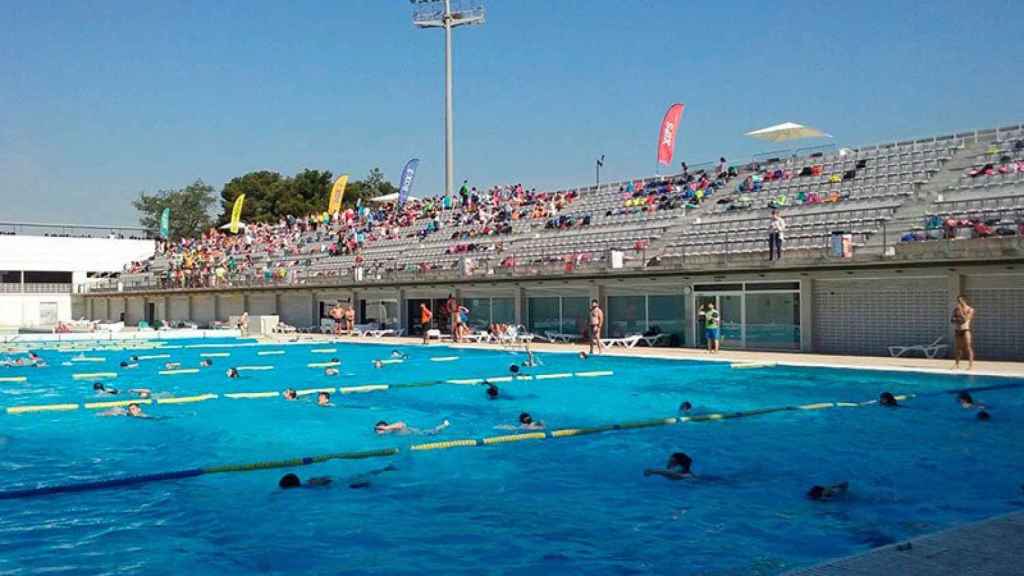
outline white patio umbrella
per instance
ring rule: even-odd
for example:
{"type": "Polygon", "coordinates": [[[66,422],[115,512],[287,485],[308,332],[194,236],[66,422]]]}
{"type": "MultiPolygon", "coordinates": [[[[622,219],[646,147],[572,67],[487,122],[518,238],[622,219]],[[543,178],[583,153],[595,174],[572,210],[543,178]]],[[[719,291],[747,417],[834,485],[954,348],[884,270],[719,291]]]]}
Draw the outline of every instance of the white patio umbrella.
{"type": "Polygon", "coordinates": [[[399,197],[399,192],[383,195],[371,198],[367,201],[375,203],[385,203],[390,202],[397,201],[399,197]]]}
{"type": "Polygon", "coordinates": [[[751,137],[774,142],[781,142],[791,140],[809,138],[831,138],[832,136],[815,128],[791,122],[787,122],[757,130],[744,134],[751,137]]]}

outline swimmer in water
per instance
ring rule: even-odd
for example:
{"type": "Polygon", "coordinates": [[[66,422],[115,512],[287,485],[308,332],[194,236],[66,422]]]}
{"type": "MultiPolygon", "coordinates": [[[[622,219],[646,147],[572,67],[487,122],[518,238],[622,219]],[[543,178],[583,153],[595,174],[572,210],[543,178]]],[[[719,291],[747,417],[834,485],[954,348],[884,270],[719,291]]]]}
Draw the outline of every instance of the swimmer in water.
{"type": "Polygon", "coordinates": [[[205,358],[200,361],[199,365],[204,368],[209,367],[213,365],[213,361],[209,358],[205,358]]]}
{"type": "Polygon", "coordinates": [[[579,354],[579,358],[582,360],[586,360],[590,357],[589,356],[586,351],[580,351],[579,354]]]}
{"type": "Polygon", "coordinates": [[[129,360],[134,363],[134,362],[138,362],[139,358],[137,355],[133,355],[129,357],[129,360]]]}
{"type": "Polygon", "coordinates": [[[95,382],[93,385],[93,391],[98,395],[116,395],[120,392],[115,388],[108,388],[101,382],[95,382]]]}
{"type": "Polygon", "coordinates": [[[407,359],[407,355],[396,349],[394,349],[391,353],[391,359],[405,360],[407,359]]]}
{"type": "Polygon", "coordinates": [[[235,379],[239,377],[239,372],[237,368],[233,367],[230,367],[226,372],[226,376],[230,379],[235,379]]]}
{"type": "Polygon", "coordinates": [[[963,409],[984,409],[988,407],[983,404],[976,403],[970,393],[961,390],[957,397],[958,402],[963,409]]]}
{"type": "Polygon", "coordinates": [[[167,362],[163,365],[166,370],[170,370],[177,369],[181,367],[181,364],[178,362],[167,362]]]}
{"type": "Polygon", "coordinates": [[[492,383],[486,383],[487,388],[486,393],[487,397],[491,400],[495,400],[499,398],[500,393],[498,387],[492,383]]]}
{"type": "Polygon", "coordinates": [[[898,407],[899,405],[896,398],[891,392],[886,391],[881,393],[878,401],[879,405],[886,407],[898,407]]]}
{"type": "Polygon", "coordinates": [[[383,368],[384,365],[381,359],[375,359],[373,362],[373,366],[376,368],[383,368]]]}
{"type": "MultiPolygon", "coordinates": [[[[329,476],[314,477],[309,478],[304,484],[296,474],[292,473],[287,473],[279,481],[278,485],[280,489],[303,488],[325,488],[334,485],[334,479],[329,476]]],[[[391,464],[383,468],[373,470],[350,477],[344,480],[351,489],[358,489],[370,487],[371,483],[369,479],[387,472],[396,471],[396,467],[391,464]]]]}
{"type": "Polygon", "coordinates": [[[138,368],[139,364],[137,363],[125,361],[121,361],[120,366],[121,368],[130,369],[138,368]]]}
{"type": "Polygon", "coordinates": [[[324,371],[325,376],[336,376],[340,374],[339,370],[337,368],[333,367],[326,367],[324,371]]]}
{"type": "Polygon", "coordinates": [[[322,391],[317,394],[317,405],[321,407],[331,407],[335,406],[331,403],[331,396],[329,392],[322,391]]]}
{"type": "Polygon", "coordinates": [[[534,367],[544,365],[541,361],[535,357],[532,351],[528,342],[525,345],[525,351],[527,355],[527,360],[521,364],[525,367],[534,367]]]}
{"type": "Polygon", "coordinates": [[[152,399],[152,391],[147,388],[136,388],[134,389],[130,389],[129,392],[137,395],[141,399],[152,399]]]}
{"type": "Polygon", "coordinates": [[[296,390],[291,388],[287,388],[282,395],[285,400],[292,401],[297,400],[298,396],[296,390]]]}
{"type": "Polygon", "coordinates": [[[987,410],[981,409],[978,413],[976,418],[980,421],[988,421],[992,418],[990,414],[987,410]]]}
{"type": "Polygon", "coordinates": [[[529,413],[524,412],[519,415],[519,428],[526,430],[537,430],[544,429],[545,426],[543,422],[535,421],[529,413]]]}
{"type": "Polygon", "coordinates": [[[838,496],[846,495],[848,488],[848,482],[843,482],[827,486],[815,485],[807,492],[807,497],[812,500],[819,501],[827,501],[838,496]]]}
{"type": "Polygon", "coordinates": [[[519,365],[513,364],[509,366],[509,371],[514,375],[519,373],[520,369],[519,365]]]}
{"type": "Polygon", "coordinates": [[[688,414],[692,411],[693,407],[692,403],[688,401],[683,401],[677,411],[682,414],[688,414]]]}
{"type": "Polygon", "coordinates": [[[683,452],[676,452],[671,455],[664,469],[645,469],[644,474],[645,477],[656,475],[664,477],[671,480],[680,480],[690,478],[695,476],[691,470],[693,459],[683,452]]]}
{"type": "Polygon", "coordinates": [[[375,424],[374,431],[380,435],[390,434],[409,435],[434,435],[439,433],[450,426],[450,422],[446,419],[436,427],[429,429],[421,429],[410,427],[406,423],[401,421],[392,423],[382,420],[375,424]]]}
{"type": "Polygon", "coordinates": [[[152,418],[143,412],[139,404],[133,403],[128,405],[127,409],[123,408],[115,408],[98,414],[98,416],[123,416],[144,419],[152,418]]]}

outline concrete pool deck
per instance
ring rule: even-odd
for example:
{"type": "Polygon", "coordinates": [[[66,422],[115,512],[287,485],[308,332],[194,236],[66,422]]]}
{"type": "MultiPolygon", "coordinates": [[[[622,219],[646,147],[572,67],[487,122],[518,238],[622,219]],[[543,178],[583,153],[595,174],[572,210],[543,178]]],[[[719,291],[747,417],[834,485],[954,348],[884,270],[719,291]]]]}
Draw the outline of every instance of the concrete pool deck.
{"type": "Polygon", "coordinates": [[[808,568],[787,572],[784,576],[873,576],[883,574],[902,576],[1015,576],[1024,572],[1020,562],[1020,553],[1024,548],[1024,512],[1015,512],[912,539],[908,541],[876,548],[860,554],[833,560],[808,568]]]}
{"type": "MultiPolygon", "coordinates": [[[[623,357],[641,357],[741,363],[772,363],[789,366],[820,367],[933,373],[1024,378],[1024,362],[986,361],[976,361],[973,370],[952,370],[953,361],[949,359],[904,358],[815,354],[789,352],[731,351],[724,350],[715,354],[691,348],[654,348],[638,346],[630,349],[619,347],[606,349],[605,355],[623,357]]],[[[401,337],[367,337],[300,334],[296,335],[276,335],[268,339],[277,343],[291,341],[298,337],[300,341],[330,341],[392,345],[422,345],[421,338],[401,337]]],[[[531,344],[531,350],[538,352],[570,352],[589,351],[589,345],[536,342],[531,344]]],[[[441,343],[434,341],[428,346],[449,345],[457,348],[478,349],[507,349],[498,344],[470,343],[454,344],[449,341],[441,343]]],[[[520,344],[516,349],[523,349],[520,344]]]]}

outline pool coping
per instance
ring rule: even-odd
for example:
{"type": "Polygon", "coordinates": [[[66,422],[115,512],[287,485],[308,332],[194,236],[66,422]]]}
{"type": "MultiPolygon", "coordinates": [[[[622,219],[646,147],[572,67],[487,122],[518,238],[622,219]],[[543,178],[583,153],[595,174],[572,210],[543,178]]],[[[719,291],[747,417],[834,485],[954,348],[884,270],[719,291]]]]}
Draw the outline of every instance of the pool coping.
{"type": "Polygon", "coordinates": [[[782,576],[872,576],[880,574],[893,574],[901,576],[958,576],[967,574],[977,576],[1007,576],[1020,574],[1019,552],[1024,549],[1024,512],[1012,512],[869,550],[861,553],[837,558],[809,567],[786,572],[782,576]]]}
{"type": "MultiPolygon", "coordinates": [[[[686,348],[656,348],[638,347],[629,349],[620,348],[606,349],[602,356],[651,358],[670,360],[690,360],[714,363],[769,363],[779,366],[811,368],[828,368],[964,376],[978,376],[1016,378],[1024,378],[1024,362],[994,361],[975,361],[975,370],[951,370],[952,359],[897,358],[866,356],[849,356],[778,352],[722,351],[713,355],[701,350],[686,348]]],[[[311,334],[302,334],[299,342],[322,342],[414,346],[423,346],[421,338],[401,337],[385,337],[381,338],[311,334]]],[[[589,350],[589,345],[533,342],[530,349],[539,352],[574,354],[589,350]]],[[[510,349],[494,343],[455,343],[450,342],[432,343],[426,347],[446,346],[455,349],[508,350],[510,349]]],[[[265,337],[267,342],[276,344],[293,343],[294,336],[276,336],[265,337]]]]}

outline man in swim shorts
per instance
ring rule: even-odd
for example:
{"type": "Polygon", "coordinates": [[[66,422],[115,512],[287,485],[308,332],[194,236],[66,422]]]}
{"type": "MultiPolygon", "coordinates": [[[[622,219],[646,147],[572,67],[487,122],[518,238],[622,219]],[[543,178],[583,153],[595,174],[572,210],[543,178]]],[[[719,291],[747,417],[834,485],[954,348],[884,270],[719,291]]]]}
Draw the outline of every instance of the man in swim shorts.
{"type": "Polygon", "coordinates": [[[595,342],[599,353],[604,351],[604,346],[601,340],[601,336],[604,322],[604,314],[599,305],[598,300],[594,299],[591,303],[589,315],[589,327],[590,355],[594,354],[595,342]]]}
{"type": "Polygon", "coordinates": [[[955,353],[955,360],[954,369],[958,369],[962,356],[966,355],[968,359],[968,370],[973,369],[974,356],[972,322],[976,311],[968,304],[965,296],[961,295],[957,299],[957,303],[952,313],[950,322],[954,325],[955,353]]]}

